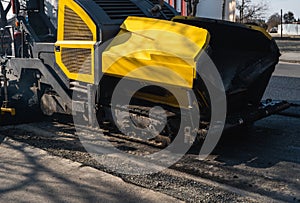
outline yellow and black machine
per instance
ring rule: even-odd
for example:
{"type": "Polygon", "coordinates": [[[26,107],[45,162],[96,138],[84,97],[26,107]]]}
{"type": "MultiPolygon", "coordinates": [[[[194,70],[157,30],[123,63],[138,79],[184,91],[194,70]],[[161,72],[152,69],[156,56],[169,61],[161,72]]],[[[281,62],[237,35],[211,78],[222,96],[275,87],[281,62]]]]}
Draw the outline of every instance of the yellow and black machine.
{"type": "Polygon", "coordinates": [[[119,108],[118,113],[111,111],[112,100],[116,87],[122,95],[131,94],[130,111],[137,128],[157,131],[156,122],[147,120],[148,110],[155,106],[161,106],[169,113],[168,124],[164,134],[172,139],[172,133],[180,121],[180,108],[185,108],[187,112],[197,108],[201,113],[201,128],[206,128],[211,115],[211,101],[208,89],[199,74],[201,70],[201,55],[207,54],[218,71],[224,87],[227,103],[226,126],[237,126],[253,122],[288,107],[288,103],[282,102],[262,106],[261,99],[280,55],[275,41],[263,30],[257,27],[218,20],[180,16],[175,9],[166,3],[158,9],[153,9],[159,1],[153,0],[59,0],[57,17],[52,13],[54,6],[43,0],[30,0],[24,1],[12,0],[17,23],[11,28],[12,38],[9,54],[1,54],[7,58],[2,65],[3,70],[1,92],[2,114],[14,113],[28,115],[27,112],[43,113],[50,116],[54,113],[77,114],[87,118],[90,125],[94,123],[93,113],[98,120],[111,120],[114,115],[121,126],[127,118],[121,115],[123,102],[114,104],[119,108]],[[163,88],[159,84],[170,88],[178,93],[182,92],[182,105],[168,88],[163,88]],[[130,87],[140,86],[148,83],[132,93],[130,87]],[[132,85],[117,85],[124,79],[132,85]],[[193,101],[189,93],[196,95],[193,101]]]}

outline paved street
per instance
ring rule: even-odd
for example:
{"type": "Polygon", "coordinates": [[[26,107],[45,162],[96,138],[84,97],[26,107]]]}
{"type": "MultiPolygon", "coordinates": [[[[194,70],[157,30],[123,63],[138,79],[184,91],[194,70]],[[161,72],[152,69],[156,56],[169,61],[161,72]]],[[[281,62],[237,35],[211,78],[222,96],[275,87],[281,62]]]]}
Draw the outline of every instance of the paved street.
{"type": "Polygon", "coordinates": [[[275,100],[279,100],[296,101],[300,102],[300,64],[282,63],[278,64],[268,87],[266,90],[265,94],[264,99],[271,98],[275,100]]]}
{"type": "MultiPolygon", "coordinates": [[[[275,73],[274,71],[273,76],[284,76],[289,77],[300,78],[300,64],[292,63],[281,62],[276,66],[275,73]]],[[[300,52],[299,54],[299,62],[300,60],[300,52]]]]}

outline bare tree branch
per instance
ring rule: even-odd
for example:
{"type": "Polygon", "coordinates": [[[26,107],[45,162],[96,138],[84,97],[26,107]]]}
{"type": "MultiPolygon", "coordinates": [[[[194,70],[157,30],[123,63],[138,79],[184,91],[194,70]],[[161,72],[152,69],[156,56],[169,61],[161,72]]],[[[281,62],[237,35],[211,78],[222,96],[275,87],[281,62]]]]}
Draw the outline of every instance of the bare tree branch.
{"type": "Polygon", "coordinates": [[[240,22],[247,22],[263,18],[265,14],[268,9],[268,5],[267,4],[262,2],[260,3],[253,3],[252,0],[238,0],[237,3],[237,8],[240,12],[240,17],[239,15],[240,22]]]}

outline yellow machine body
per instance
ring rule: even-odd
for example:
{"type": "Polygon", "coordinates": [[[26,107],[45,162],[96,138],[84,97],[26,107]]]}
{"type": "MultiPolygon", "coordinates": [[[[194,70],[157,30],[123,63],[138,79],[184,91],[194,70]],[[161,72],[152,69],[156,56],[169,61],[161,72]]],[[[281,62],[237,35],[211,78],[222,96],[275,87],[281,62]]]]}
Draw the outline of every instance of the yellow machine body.
{"type": "Polygon", "coordinates": [[[5,113],[9,113],[12,115],[10,116],[15,116],[16,115],[16,111],[15,108],[6,108],[2,107],[1,106],[0,111],[3,116],[5,113]]]}
{"type": "Polygon", "coordinates": [[[95,57],[101,57],[101,56],[95,56],[95,45],[97,41],[97,29],[95,24],[88,14],[75,2],[71,0],[59,1],[58,25],[57,41],[55,44],[55,52],[56,62],[69,79],[87,83],[94,84],[95,80],[95,70],[101,71],[105,74],[118,77],[126,77],[139,80],[160,83],[188,88],[192,88],[194,79],[196,75],[196,66],[197,58],[202,50],[206,48],[209,40],[209,34],[207,30],[179,23],[169,21],[150,18],[129,16],[120,27],[120,32],[109,44],[105,44],[106,48],[102,55],[102,67],[95,69],[95,57]]]}
{"type": "Polygon", "coordinates": [[[110,43],[102,55],[102,69],[103,73],[119,77],[127,77],[131,79],[160,83],[188,88],[192,88],[194,79],[196,75],[196,67],[197,59],[203,49],[205,49],[209,40],[209,34],[207,30],[179,23],[168,21],[149,18],[133,17],[132,16],[127,18],[121,26],[121,30],[117,36],[110,43]]]}

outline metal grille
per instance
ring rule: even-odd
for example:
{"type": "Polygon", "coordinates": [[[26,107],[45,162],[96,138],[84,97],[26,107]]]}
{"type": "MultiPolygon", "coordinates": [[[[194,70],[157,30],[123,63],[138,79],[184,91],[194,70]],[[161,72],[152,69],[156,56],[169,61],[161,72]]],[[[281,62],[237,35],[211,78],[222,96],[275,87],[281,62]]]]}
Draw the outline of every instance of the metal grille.
{"type": "Polygon", "coordinates": [[[94,2],[102,8],[107,14],[111,19],[124,19],[128,16],[140,16],[144,17],[145,15],[141,10],[141,9],[136,6],[132,1],[128,0],[94,0],[94,2]]]}
{"type": "Polygon", "coordinates": [[[91,31],[87,25],[84,22],[73,10],[66,6],[65,8],[64,29],[64,40],[83,40],[92,41],[93,39],[93,35],[91,31]]]}
{"type": "Polygon", "coordinates": [[[62,61],[63,63],[70,73],[83,74],[91,74],[92,65],[91,60],[91,49],[75,48],[62,48],[61,53],[62,57],[62,61]]]}

